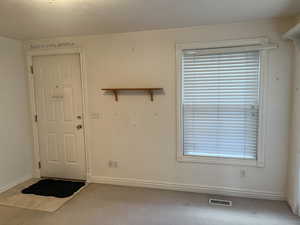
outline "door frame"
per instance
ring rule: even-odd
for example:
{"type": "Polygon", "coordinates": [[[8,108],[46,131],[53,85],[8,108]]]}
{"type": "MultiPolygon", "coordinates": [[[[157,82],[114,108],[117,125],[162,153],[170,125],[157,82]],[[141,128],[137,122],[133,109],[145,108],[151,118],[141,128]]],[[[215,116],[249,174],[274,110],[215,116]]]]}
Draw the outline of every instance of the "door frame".
{"type": "Polygon", "coordinates": [[[33,178],[41,178],[41,171],[39,167],[41,159],[40,154],[39,142],[38,133],[38,124],[35,120],[35,115],[37,115],[35,93],[34,79],[34,75],[32,72],[32,68],[33,62],[32,58],[35,56],[64,55],[62,54],[79,54],[80,60],[81,82],[82,93],[83,113],[84,144],[85,158],[86,176],[86,180],[89,181],[90,175],[90,156],[89,152],[88,139],[89,135],[88,112],[88,106],[87,102],[88,98],[87,85],[87,76],[85,68],[85,57],[84,50],[80,48],[62,48],[60,49],[30,50],[26,52],[26,64],[28,77],[29,101],[30,105],[31,119],[33,134],[33,178]]]}

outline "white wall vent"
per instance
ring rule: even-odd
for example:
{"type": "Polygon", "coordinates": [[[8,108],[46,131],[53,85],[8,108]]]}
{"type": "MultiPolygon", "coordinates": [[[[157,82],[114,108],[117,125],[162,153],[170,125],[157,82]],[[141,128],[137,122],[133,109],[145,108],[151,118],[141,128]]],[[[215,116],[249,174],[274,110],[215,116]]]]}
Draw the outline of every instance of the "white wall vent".
{"type": "Polygon", "coordinates": [[[232,206],[232,201],[219,199],[209,199],[209,204],[213,205],[224,206],[230,206],[228,207],[232,206]]]}

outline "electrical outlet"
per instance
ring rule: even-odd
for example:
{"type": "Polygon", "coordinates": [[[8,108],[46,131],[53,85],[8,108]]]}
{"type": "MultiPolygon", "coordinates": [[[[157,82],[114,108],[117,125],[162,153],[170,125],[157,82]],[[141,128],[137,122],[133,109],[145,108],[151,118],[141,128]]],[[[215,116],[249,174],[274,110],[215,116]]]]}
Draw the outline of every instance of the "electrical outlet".
{"type": "Polygon", "coordinates": [[[118,162],[116,161],[109,160],[108,163],[108,167],[111,168],[118,168],[118,162]]]}
{"type": "Polygon", "coordinates": [[[242,178],[246,177],[246,170],[245,169],[241,169],[240,172],[240,177],[242,178]]]}
{"type": "Polygon", "coordinates": [[[113,166],[114,168],[118,168],[118,162],[116,161],[114,161],[113,166]]]}

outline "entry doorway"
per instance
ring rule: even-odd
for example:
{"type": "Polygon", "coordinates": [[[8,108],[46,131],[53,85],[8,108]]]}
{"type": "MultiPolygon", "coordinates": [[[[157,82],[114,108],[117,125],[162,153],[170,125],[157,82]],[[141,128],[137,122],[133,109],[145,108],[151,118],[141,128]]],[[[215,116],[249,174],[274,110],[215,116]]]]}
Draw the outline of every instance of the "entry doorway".
{"type": "Polygon", "coordinates": [[[34,89],[34,95],[36,115],[38,143],[40,162],[40,173],[41,177],[49,177],[69,179],[86,180],[86,159],[84,135],[85,130],[83,120],[83,104],[81,74],[81,62],[79,53],[74,53],[70,54],[44,55],[32,56],[32,66],[34,89]]]}

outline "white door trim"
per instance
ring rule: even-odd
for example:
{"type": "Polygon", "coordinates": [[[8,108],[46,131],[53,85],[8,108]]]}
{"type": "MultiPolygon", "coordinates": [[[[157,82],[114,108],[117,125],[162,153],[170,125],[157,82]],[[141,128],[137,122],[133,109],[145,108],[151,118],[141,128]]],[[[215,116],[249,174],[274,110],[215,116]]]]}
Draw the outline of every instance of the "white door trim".
{"type": "Polygon", "coordinates": [[[31,71],[32,65],[32,58],[35,56],[51,55],[68,54],[79,54],[80,58],[81,76],[82,97],[83,107],[83,113],[84,135],[85,156],[86,160],[86,179],[88,180],[90,176],[90,162],[91,162],[88,141],[89,134],[88,113],[88,105],[87,101],[88,97],[87,86],[87,76],[85,68],[85,55],[83,49],[79,48],[64,48],[66,49],[37,50],[27,51],[26,56],[27,62],[27,66],[28,82],[30,103],[31,119],[32,126],[33,132],[33,141],[34,145],[33,154],[33,177],[40,178],[41,174],[39,166],[40,158],[40,154],[38,134],[38,125],[35,121],[35,115],[37,114],[36,109],[35,91],[33,75],[31,71]]]}

